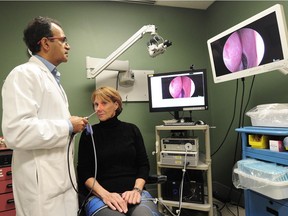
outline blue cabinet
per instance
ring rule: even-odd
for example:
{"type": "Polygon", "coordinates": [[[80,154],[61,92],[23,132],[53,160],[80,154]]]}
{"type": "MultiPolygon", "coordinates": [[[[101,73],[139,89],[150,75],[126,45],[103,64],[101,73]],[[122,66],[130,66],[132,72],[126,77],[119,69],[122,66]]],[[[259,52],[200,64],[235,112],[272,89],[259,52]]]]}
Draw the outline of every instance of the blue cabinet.
{"type": "MultiPolygon", "coordinates": [[[[238,128],[235,130],[240,133],[242,140],[242,159],[251,158],[258,159],[258,160],[275,163],[282,165],[288,166],[288,151],[282,152],[275,152],[268,149],[260,149],[249,147],[248,138],[249,135],[264,135],[271,136],[284,137],[288,136],[288,128],[264,127],[260,127],[246,126],[248,127],[238,128]]],[[[288,200],[286,197],[283,199],[277,200],[270,197],[254,191],[249,189],[244,189],[245,204],[245,208],[246,216],[288,216],[288,200]]]]}
{"type": "Polygon", "coordinates": [[[280,200],[275,200],[261,194],[254,192],[248,189],[245,193],[245,210],[246,216],[286,216],[288,215],[288,211],[287,200],[286,201],[280,200]]]}

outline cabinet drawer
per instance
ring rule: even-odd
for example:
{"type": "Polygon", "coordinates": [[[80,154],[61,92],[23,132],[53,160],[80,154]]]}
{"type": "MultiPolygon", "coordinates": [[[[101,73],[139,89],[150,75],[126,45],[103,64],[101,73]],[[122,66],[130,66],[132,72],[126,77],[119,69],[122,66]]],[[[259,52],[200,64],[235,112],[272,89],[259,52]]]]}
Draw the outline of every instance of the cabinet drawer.
{"type": "Polygon", "coordinates": [[[275,200],[269,197],[263,196],[262,195],[249,190],[248,190],[246,194],[247,196],[244,198],[249,198],[248,201],[249,208],[246,208],[246,215],[250,215],[252,216],[256,215],[267,216],[287,216],[288,209],[287,202],[286,200],[286,205],[275,200]]]}
{"type": "Polygon", "coordinates": [[[15,208],[14,200],[13,195],[13,193],[8,193],[4,194],[1,194],[0,197],[0,212],[2,211],[11,210],[15,208]]]}
{"type": "Polygon", "coordinates": [[[16,216],[16,210],[15,209],[11,210],[2,212],[0,212],[0,216],[16,216]]]}
{"type": "Polygon", "coordinates": [[[12,179],[12,174],[11,167],[0,167],[0,181],[5,180],[12,179]]]}
{"type": "Polygon", "coordinates": [[[9,180],[0,181],[0,194],[3,193],[13,192],[12,191],[12,179],[7,179],[9,180]]]}

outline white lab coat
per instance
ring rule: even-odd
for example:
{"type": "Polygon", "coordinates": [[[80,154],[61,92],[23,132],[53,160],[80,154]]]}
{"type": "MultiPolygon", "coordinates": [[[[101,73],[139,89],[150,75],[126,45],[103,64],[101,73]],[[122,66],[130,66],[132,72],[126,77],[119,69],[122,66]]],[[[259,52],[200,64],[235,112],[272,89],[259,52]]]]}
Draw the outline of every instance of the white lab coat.
{"type": "Polygon", "coordinates": [[[69,164],[67,159],[67,154],[69,139],[69,126],[67,120],[70,116],[67,98],[64,90],[60,87],[51,73],[43,63],[35,57],[31,57],[28,62],[13,69],[7,77],[2,88],[3,109],[2,130],[7,146],[13,150],[12,168],[13,184],[13,191],[16,207],[16,212],[17,216],[76,216],[78,208],[78,201],[76,192],[74,191],[69,177],[68,166],[70,164],[71,175],[76,186],[72,151],[74,145],[72,141],[69,151],[69,164]]]}

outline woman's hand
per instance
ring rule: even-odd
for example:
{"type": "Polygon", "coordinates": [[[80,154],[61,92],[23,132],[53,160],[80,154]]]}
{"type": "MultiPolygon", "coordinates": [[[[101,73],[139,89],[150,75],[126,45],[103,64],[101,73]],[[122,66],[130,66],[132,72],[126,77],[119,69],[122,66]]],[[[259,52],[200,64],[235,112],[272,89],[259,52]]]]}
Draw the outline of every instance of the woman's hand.
{"type": "Polygon", "coordinates": [[[127,205],[127,201],[123,198],[122,198],[120,194],[116,193],[109,193],[109,192],[102,196],[103,203],[104,202],[109,207],[113,210],[116,210],[122,213],[127,213],[128,209],[127,205]]]}
{"type": "Polygon", "coordinates": [[[136,190],[132,189],[134,190],[124,192],[123,194],[122,192],[122,198],[129,204],[136,204],[140,203],[141,199],[141,191],[136,190]]]}
{"type": "Polygon", "coordinates": [[[128,209],[128,204],[127,202],[120,194],[116,193],[112,193],[108,191],[99,184],[99,182],[92,177],[88,179],[87,179],[85,183],[86,187],[90,190],[92,189],[92,193],[97,196],[101,198],[102,200],[110,209],[119,211],[119,212],[123,213],[127,213],[128,209]]]}

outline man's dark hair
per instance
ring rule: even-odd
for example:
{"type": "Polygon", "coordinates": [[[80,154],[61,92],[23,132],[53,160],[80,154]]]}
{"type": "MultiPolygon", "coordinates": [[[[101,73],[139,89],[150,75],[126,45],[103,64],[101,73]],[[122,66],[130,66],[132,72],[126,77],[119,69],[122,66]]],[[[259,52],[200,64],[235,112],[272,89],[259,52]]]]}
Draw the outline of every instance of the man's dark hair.
{"type": "Polygon", "coordinates": [[[40,45],[38,42],[44,37],[50,37],[54,36],[51,30],[51,24],[54,23],[59,26],[61,27],[60,23],[57,21],[51,18],[38,16],[39,17],[34,18],[28,25],[24,31],[24,35],[23,39],[25,43],[28,48],[32,53],[33,54],[35,54],[40,51],[40,45]]]}

